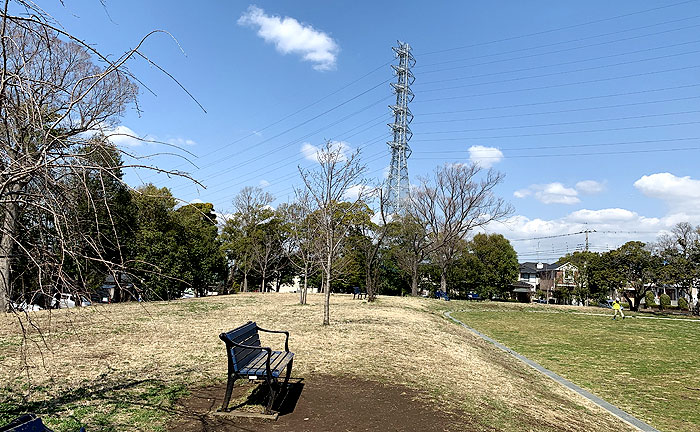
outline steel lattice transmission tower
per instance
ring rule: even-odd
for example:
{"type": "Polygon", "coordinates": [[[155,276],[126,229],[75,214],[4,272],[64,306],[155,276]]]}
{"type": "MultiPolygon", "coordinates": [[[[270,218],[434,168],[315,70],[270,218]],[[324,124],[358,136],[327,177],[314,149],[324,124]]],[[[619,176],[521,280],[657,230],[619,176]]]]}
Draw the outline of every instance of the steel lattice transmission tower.
{"type": "Polygon", "coordinates": [[[394,112],[394,122],[388,125],[392,129],[393,139],[387,143],[391,151],[391,162],[387,185],[387,200],[389,213],[403,213],[409,190],[409,180],[407,162],[411,152],[408,142],[413,135],[408,125],[413,121],[413,115],[407,105],[413,100],[414,95],[410,88],[415,79],[410,69],[415,65],[415,59],[411,53],[411,46],[398,40],[398,47],[391,47],[399,61],[398,65],[391,65],[397,78],[397,82],[391,84],[396,95],[396,104],[389,107],[394,112]]]}

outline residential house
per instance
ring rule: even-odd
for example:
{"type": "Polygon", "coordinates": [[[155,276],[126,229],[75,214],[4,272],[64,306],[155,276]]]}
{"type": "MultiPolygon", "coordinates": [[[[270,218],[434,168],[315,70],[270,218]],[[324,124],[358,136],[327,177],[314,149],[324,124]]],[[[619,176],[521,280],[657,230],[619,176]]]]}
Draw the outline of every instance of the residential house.
{"type": "Polygon", "coordinates": [[[571,290],[575,287],[576,274],[578,273],[578,268],[570,263],[556,264],[528,262],[520,263],[520,273],[518,283],[518,292],[524,293],[525,284],[529,284],[531,288],[530,298],[536,298],[535,294],[539,289],[548,303],[563,303],[565,300],[557,296],[557,292],[563,289],[571,290]]]}
{"type": "Polygon", "coordinates": [[[578,268],[573,264],[568,262],[561,264],[545,264],[542,269],[537,273],[540,280],[539,289],[542,291],[547,303],[565,304],[566,300],[559,294],[562,290],[571,291],[576,287],[576,281],[578,272],[578,268]]]}

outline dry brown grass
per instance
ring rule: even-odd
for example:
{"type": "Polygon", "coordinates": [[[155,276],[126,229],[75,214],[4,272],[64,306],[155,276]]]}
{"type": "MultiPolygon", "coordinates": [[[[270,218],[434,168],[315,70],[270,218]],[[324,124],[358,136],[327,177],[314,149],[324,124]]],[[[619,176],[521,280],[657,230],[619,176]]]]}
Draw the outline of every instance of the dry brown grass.
{"type": "MultiPolygon", "coordinates": [[[[274,294],[246,294],[185,300],[167,303],[124,304],[31,314],[35,323],[44,330],[43,336],[32,330],[23,344],[18,319],[8,316],[0,319],[0,379],[9,384],[6,390],[29,394],[25,404],[43,398],[49,399],[73,389],[120,382],[129,383],[157,380],[168,385],[182,384],[190,386],[226,379],[225,353],[218,334],[251,320],[257,321],[262,327],[290,330],[290,349],[295,352],[294,376],[308,376],[316,374],[349,374],[368,379],[402,384],[427,391],[431,399],[424,402],[440,404],[443,409],[463,414],[478,430],[566,430],[589,431],[626,430],[630,428],[596,406],[537,373],[443,318],[436,310],[442,305],[438,300],[382,297],[372,305],[340,294],[331,298],[331,326],[321,327],[321,295],[310,295],[307,307],[296,304],[296,295],[274,294]],[[26,384],[27,375],[37,390],[27,393],[26,384]]],[[[262,341],[281,348],[282,339],[273,335],[262,341]]],[[[128,411],[120,413],[119,425],[129,424],[128,411]]]]}

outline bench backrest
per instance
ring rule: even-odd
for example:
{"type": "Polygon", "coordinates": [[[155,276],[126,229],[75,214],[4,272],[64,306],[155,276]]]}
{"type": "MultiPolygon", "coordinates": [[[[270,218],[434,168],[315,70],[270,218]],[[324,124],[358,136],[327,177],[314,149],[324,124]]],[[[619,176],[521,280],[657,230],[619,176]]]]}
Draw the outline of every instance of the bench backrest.
{"type": "Polygon", "coordinates": [[[253,349],[236,346],[233,343],[251,346],[260,347],[261,345],[258,333],[258,328],[255,322],[249,321],[248,323],[228,332],[220,334],[220,338],[226,343],[227,353],[230,369],[236,372],[245,367],[262,351],[258,349],[253,349]]]}

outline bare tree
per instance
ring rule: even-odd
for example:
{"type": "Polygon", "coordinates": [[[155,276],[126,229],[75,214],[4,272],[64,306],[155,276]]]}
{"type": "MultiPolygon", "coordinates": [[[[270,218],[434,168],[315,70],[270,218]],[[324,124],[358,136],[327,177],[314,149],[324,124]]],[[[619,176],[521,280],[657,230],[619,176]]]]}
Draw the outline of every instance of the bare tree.
{"type": "Polygon", "coordinates": [[[355,215],[356,220],[351,221],[353,226],[360,238],[352,245],[361,255],[364,264],[367,299],[370,303],[376,299],[378,288],[379,268],[378,264],[382,247],[386,238],[392,227],[387,222],[386,210],[387,204],[382,187],[378,186],[370,190],[368,188],[364,201],[364,208],[359,208],[355,215]]]}
{"type": "Polygon", "coordinates": [[[315,230],[314,220],[312,216],[312,204],[307,190],[296,190],[297,199],[296,202],[284,207],[285,217],[289,224],[289,234],[287,241],[283,242],[284,250],[290,262],[297,270],[301,272],[303,279],[303,283],[300,288],[299,297],[300,304],[307,304],[308,283],[308,279],[314,272],[314,268],[318,261],[315,251],[319,248],[314,247],[314,243],[317,238],[315,230]]]}
{"type": "MultiPolygon", "coordinates": [[[[259,225],[272,215],[269,206],[274,200],[273,196],[259,187],[247,187],[243,188],[233,199],[235,212],[233,217],[227,220],[222,230],[222,238],[227,255],[239,271],[243,272],[243,282],[242,291],[248,291],[248,277],[254,265],[252,248],[256,246],[257,256],[262,257],[266,254],[265,249],[256,243],[255,235],[259,225]]],[[[268,265],[264,265],[265,270],[268,265]]]]}
{"type": "MultiPolygon", "coordinates": [[[[6,310],[13,295],[12,260],[20,256],[37,276],[35,291],[48,296],[57,287],[65,291],[85,292],[87,266],[99,266],[119,280],[118,273],[125,269],[124,256],[111,257],[105,252],[104,235],[94,237],[80,230],[82,216],[76,203],[86,202],[96,221],[97,230],[103,232],[115,231],[113,217],[104,191],[90,190],[88,182],[99,185],[111,180],[121,182],[120,169],[127,167],[147,167],[138,163],[110,165],[99,164],[92,155],[111,152],[116,148],[106,139],[87,143],[97,131],[109,138],[125,108],[136,101],[137,89],[133,77],[126,68],[126,62],[137,55],[149,61],[139,50],[141,44],[114,60],[109,60],[86,43],[65,32],[33,2],[6,0],[0,16],[0,181],[0,310],[6,310]],[[97,207],[106,208],[107,220],[97,220],[97,207]],[[7,13],[11,10],[23,9],[26,13],[21,16],[7,13]]],[[[134,161],[140,158],[121,151],[134,161]]],[[[114,234],[113,241],[119,243],[119,237],[114,234]]]]}
{"type": "Polygon", "coordinates": [[[274,273],[283,257],[283,251],[282,244],[284,235],[281,231],[283,222],[278,216],[277,212],[270,209],[263,209],[261,216],[265,218],[256,225],[252,233],[252,241],[250,252],[252,258],[252,262],[261,278],[261,292],[266,292],[270,274],[274,273]]]}
{"type": "Polygon", "coordinates": [[[490,169],[484,172],[478,164],[445,164],[434,171],[432,178],[419,178],[420,184],[410,195],[411,203],[410,208],[415,218],[425,224],[430,244],[425,251],[433,254],[441,268],[441,289],[447,293],[447,272],[459,249],[459,243],[475,228],[482,227],[493,221],[502,219],[512,212],[512,207],[494,195],[493,190],[503,179],[503,175],[490,169]]]}
{"type": "Polygon", "coordinates": [[[696,304],[699,298],[693,296],[693,289],[697,287],[697,283],[700,278],[700,227],[693,227],[690,223],[680,222],[673,227],[670,234],[660,236],[654,248],[663,259],[664,263],[662,274],[664,282],[678,285],[688,298],[691,305],[696,304]]]}
{"type": "Polygon", "coordinates": [[[360,204],[364,190],[365,183],[362,177],[366,167],[359,162],[359,149],[349,155],[345,154],[343,146],[339,143],[327,141],[317,153],[319,167],[315,170],[309,170],[299,167],[300,174],[311,199],[314,203],[316,208],[312,215],[322,241],[320,245],[321,258],[320,263],[325,275],[323,325],[330,325],[330,314],[329,309],[331,288],[335,270],[334,265],[349,226],[346,220],[360,204]],[[357,188],[357,197],[351,202],[343,202],[350,187],[357,188]]]}
{"type": "Polygon", "coordinates": [[[392,252],[397,264],[402,270],[410,275],[411,285],[411,295],[418,296],[419,267],[426,257],[431,245],[425,225],[418,220],[412,212],[407,212],[405,215],[396,217],[392,222],[392,231],[391,235],[393,243],[392,252]]]}

